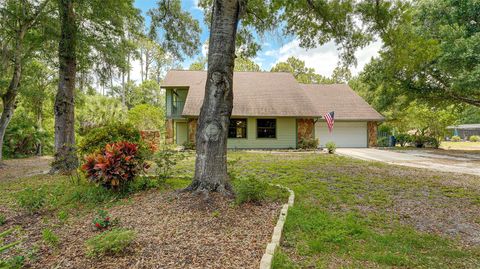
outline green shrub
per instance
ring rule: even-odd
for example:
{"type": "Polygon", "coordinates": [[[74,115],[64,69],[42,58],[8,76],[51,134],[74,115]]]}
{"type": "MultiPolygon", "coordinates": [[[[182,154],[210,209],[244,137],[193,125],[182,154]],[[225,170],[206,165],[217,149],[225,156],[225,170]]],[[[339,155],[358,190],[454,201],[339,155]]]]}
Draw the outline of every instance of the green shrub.
{"type": "Polygon", "coordinates": [[[0,214],[0,226],[4,225],[6,222],[6,217],[2,214],[0,214]]]}
{"type": "Polygon", "coordinates": [[[137,144],[126,142],[118,142],[111,144],[107,144],[105,148],[101,153],[88,155],[85,159],[85,162],[82,166],[82,170],[85,171],[87,178],[91,181],[100,184],[106,188],[118,190],[126,186],[129,182],[133,181],[137,174],[147,168],[147,166],[139,155],[139,148],[137,144]]]}
{"type": "Polygon", "coordinates": [[[57,246],[59,242],[59,238],[58,237],[52,230],[48,229],[44,229],[42,232],[42,239],[49,245],[53,247],[55,247],[57,246]]]}
{"type": "Polygon", "coordinates": [[[165,181],[159,181],[157,177],[147,176],[139,176],[133,181],[128,184],[124,189],[124,194],[134,193],[160,187],[160,184],[164,182],[165,181]]]}
{"type": "Polygon", "coordinates": [[[259,203],[264,200],[265,200],[267,192],[268,184],[262,181],[257,180],[252,176],[248,176],[250,177],[246,177],[240,178],[235,181],[236,203],[240,204],[252,202],[253,203],[259,203]]]}
{"type": "Polygon", "coordinates": [[[139,131],[150,130],[158,130],[163,128],[164,122],[164,113],[161,107],[147,104],[139,104],[129,110],[127,118],[129,123],[136,127],[139,131]]]}
{"type": "Polygon", "coordinates": [[[155,172],[159,182],[164,182],[167,178],[171,176],[171,172],[173,167],[180,161],[185,158],[185,155],[174,150],[168,149],[164,149],[159,151],[154,155],[153,160],[156,165],[155,172]]]}
{"type": "Polygon", "coordinates": [[[451,139],[452,142],[460,142],[461,140],[462,139],[458,136],[452,136],[451,139]]]}
{"type": "Polygon", "coordinates": [[[22,108],[16,110],[13,120],[9,124],[5,134],[4,143],[4,155],[10,158],[19,158],[33,156],[39,153],[46,154],[52,153],[53,149],[53,132],[48,132],[40,128],[36,128],[36,121],[22,108]]]}
{"type": "Polygon", "coordinates": [[[440,141],[436,138],[431,136],[423,135],[417,135],[413,136],[413,142],[414,142],[416,147],[418,148],[422,148],[426,146],[430,146],[434,148],[438,148],[440,145],[440,141]]]}
{"type": "Polygon", "coordinates": [[[94,218],[92,222],[96,228],[100,230],[105,229],[111,226],[112,224],[111,218],[109,214],[104,210],[98,210],[97,216],[94,218]]]}
{"type": "Polygon", "coordinates": [[[301,138],[299,142],[298,143],[298,147],[301,149],[315,149],[317,148],[319,144],[319,140],[314,138],[301,138]]]}
{"type": "Polygon", "coordinates": [[[42,189],[34,190],[31,188],[27,188],[17,193],[16,198],[19,205],[24,209],[31,213],[35,213],[39,211],[45,204],[46,200],[46,194],[44,190],[42,189]]]}
{"type": "Polygon", "coordinates": [[[439,148],[440,144],[440,140],[434,137],[428,136],[427,138],[426,136],[425,143],[429,146],[435,148],[439,148]]]}
{"type": "Polygon", "coordinates": [[[411,143],[413,141],[413,137],[409,134],[403,133],[396,135],[396,143],[400,145],[402,147],[406,146],[407,143],[411,143]]]}
{"type": "Polygon", "coordinates": [[[423,135],[417,135],[413,136],[413,142],[414,142],[416,147],[418,148],[422,148],[425,147],[425,142],[426,144],[427,137],[423,135]]]}
{"type": "Polygon", "coordinates": [[[87,256],[92,257],[96,257],[105,255],[110,254],[117,254],[122,252],[134,239],[136,235],[134,231],[122,229],[113,229],[115,230],[106,231],[94,237],[87,240],[86,243],[87,253],[86,251],[87,256]]]}
{"type": "Polygon", "coordinates": [[[470,136],[469,141],[472,142],[480,142],[480,136],[475,135],[471,135],[473,136],[470,136]]]}
{"type": "Polygon", "coordinates": [[[326,147],[327,149],[329,154],[331,154],[335,153],[336,149],[336,144],[333,142],[328,142],[326,143],[326,147]]]}
{"type": "Polygon", "coordinates": [[[380,147],[388,147],[389,145],[389,138],[387,137],[381,137],[377,139],[377,146],[380,147]]]}
{"type": "Polygon", "coordinates": [[[110,144],[115,142],[126,141],[137,144],[142,144],[141,136],[140,132],[134,126],[130,124],[117,123],[113,123],[102,127],[96,128],[88,132],[79,142],[78,151],[81,156],[87,155],[95,152],[99,152],[104,149],[107,144],[110,144]]]}
{"type": "Polygon", "coordinates": [[[189,141],[187,141],[182,144],[182,145],[184,148],[184,150],[195,150],[196,145],[194,144],[196,143],[189,141]]]}

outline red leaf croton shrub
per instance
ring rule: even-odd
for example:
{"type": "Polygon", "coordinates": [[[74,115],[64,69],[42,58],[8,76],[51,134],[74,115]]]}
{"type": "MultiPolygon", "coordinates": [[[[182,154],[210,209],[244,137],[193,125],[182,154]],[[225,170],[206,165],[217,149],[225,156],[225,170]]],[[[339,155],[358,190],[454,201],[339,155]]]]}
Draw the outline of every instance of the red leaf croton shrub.
{"type": "Polygon", "coordinates": [[[117,189],[126,183],[133,180],[140,171],[147,168],[139,154],[139,148],[137,144],[126,142],[116,142],[118,143],[107,144],[103,150],[99,153],[91,154],[85,157],[85,161],[81,169],[86,172],[87,178],[93,182],[101,184],[107,188],[117,189]]]}

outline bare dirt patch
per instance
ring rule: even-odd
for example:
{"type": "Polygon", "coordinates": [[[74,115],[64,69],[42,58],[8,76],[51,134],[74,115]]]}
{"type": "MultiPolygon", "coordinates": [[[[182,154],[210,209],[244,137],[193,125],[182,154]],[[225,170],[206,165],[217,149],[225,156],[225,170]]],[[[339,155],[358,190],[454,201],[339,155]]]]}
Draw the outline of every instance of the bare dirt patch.
{"type": "Polygon", "coordinates": [[[44,156],[40,157],[35,157],[20,159],[5,160],[0,168],[0,181],[5,181],[32,176],[44,173],[49,171],[50,165],[53,159],[52,157],[48,156],[44,156]]]}
{"type": "Polygon", "coordinates": [[[261,205],[250,205],[234,206],[230,200],[216,194],[211,194],[209,198],[190,194],[163,193],[152,191],[132,197],[130,201],[108,210],[111,216],[120,220],[119,227],[134,230],[137,236],[134,242],[122,255],[99,258],[88,258],[85,254],[85,241],[99,233],[92,225],[93,214],[70,220],[68,225],[43,221],[36,217],[34,222],[23,226],[27,240],[24,247],[36,245],[42,246],[36,255],[39,259],[27,265],[33,268],[257,268],[266,245],[269,241],[280,209],[280,203],[265,203],[261,205]],[[47,247],[41,240],[41,230],[45,227],[50,227],[60,238],[60,244],[58,248],[47,247]]]}

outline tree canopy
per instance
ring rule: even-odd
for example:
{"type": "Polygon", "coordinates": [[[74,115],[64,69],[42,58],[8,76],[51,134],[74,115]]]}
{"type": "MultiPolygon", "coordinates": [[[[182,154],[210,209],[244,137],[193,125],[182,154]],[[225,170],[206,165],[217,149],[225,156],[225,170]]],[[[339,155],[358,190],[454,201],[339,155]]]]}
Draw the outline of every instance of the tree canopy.
{"type": "Polygon", "coordinates": [[[479,17],[480,3],[476,1],[432,0],[417,1],[413,7],[402,13],[395,26],[384,34],[385,45],[380,54],[379,58],[375,60],[366,67],[362,75],[362,79],[372,92],[378,92],[378,96],[385,95],[385,100],[392,104],[400,95],[412,99],[420,99],[433,105],[466,103],[475,106],[480,106],[480,26],[479,17]]]}
{"type": "Polygon", "coordinates": [[[315,73],[315,68],[309,68],[305,66],[305,62],[297,58],[293,57],[289,57],[285,62],[281,62],[277,63],[273,68],[272,66],[271,72],[289,72],[295,77],[298,82],[308,84],[327,84],[331,83],[331,80],[321,75],[315,73]]]}

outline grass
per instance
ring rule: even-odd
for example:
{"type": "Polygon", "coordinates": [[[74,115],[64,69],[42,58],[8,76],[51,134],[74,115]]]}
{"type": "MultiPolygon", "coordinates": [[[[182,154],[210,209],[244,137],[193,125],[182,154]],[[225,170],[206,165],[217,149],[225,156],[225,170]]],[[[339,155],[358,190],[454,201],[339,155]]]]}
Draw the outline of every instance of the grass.
{"type": "MultiPolygon", "coordinates": [[[[479,224],[478,215],[480,208],[480,181],[476,180],[477,185],[467,187],[460,184],[467,176],[443,173],[350,159],[334,155],[321,154],[269,153],[251,153],[236,151],[229,153],[229,171],[236,179],[232,184],[237,187],[241,178],[254,178],[260,182],[278,184],[289,187],[295,191],[296,197],[295,205],[290,209],[285,226],[283,242],[274,258],[273,268],[370,268],[374,267],[467,268],[475,268],[480,262],[480,249],[478,245],[466,243],[457,238],[450,237],[440,231],[435,233],[428,230],[419,231],[418,227],[423,219],[438,211],[454,212],[461,211],[465,220],[470,217],[469,212],[473,212],[473,222],[479,224]],[[409,213],[408,209],[420,209],[418,214],[409,213]]],[[[54,218],[64,221],[75,221],[71,218],[80,212],[89,212],[124,202],[130,194],[153,188],[163,191],[182,188],[188,185],[193,175],[194,159],[192,155],[175,166],[173,178],[167,179],[165,184],[160,185],[141,178],[124,193],[114,193],[83,181],[76,185],[63,176],[39,176],[0,183],[0,204],[17,207],[17,196],[28,188],[34,190],[43,189],[45,199],[41,209],[55,211],[54,218]]],[[[105,242],[102,236],[90,240],[89,253],[95,257],[107,252],[93,250],[97,244],[107,247],[118,236],[113,236],[105,242]]],[[[285,201],[288,194],[268,185],[266,199],[285,201]]],[[[440,217],[434,220],[448,226],[448,221],[440,217]]]]}
{"type": "Polygon", "coordinates": [[[440,199],[446,203],[461,203],[466,207],[476,207],[480,204],[479,193],[471,189],[445,184],[441,181],[446,175],[422,170],[402,171],[405,169],[384,164],[359,161],[333,155],[317,154],[252,154],[232,151],[230,158],[242,158],[233,168],[239,175],[251,175],[260,180],[284,185],[293,189],[296,194],[296,204],[290,211],[285,225],[284,240],[279,252],[275,255],[273,268],[329,268],[402,267],[449,268],[453,267],[473,268],[480,263],[480,247],[467,247],[457,240],[443,236],[419,231],[402,220],[402,216],[395,214],[393,209],[398,201],[415,201],[424,198],[425,192],[432,203],[440,199]]]}
{"type": "Polygon", "coordinates": [[[115,230],[106,231],[86,241],[86,246],[87,250],[86,254],[90,257],[97,257],[109,254],[117,254],[124,251],[127,246],[133,241],[136,235],[134,231],[122,229],[113,229],[115,230]]]}
{"type": "Polygon", "coordinates": [[[57,247],[59,242],[59,239],[57,235],[50,229],[44,229],[42,232],[42,238],[44,241],[46,243],[52,247],[57,247]]]}
{"type": "Polygon", "coordinates": [[[440,148],[444,149],[453,150],[480,150],[480,142],[456,142],[442,141],[440,147],[440,148]]]}
{"type": "Polygon", "coordinates": [[[125,202],[131,194],[149,189],[156,188],[162,191],[184,187],[188,184],[187,180],[179,178],[168,179],[165,183],[160,186],[156,181],[148,178],[140,178],[131,184],[122,192],[113,192],[102,187],[90,183],[83,179],[77,184],[72,182],[68,177],[57,175],[41,175],[25,178],[20,178],[4,182],[0,182],[0,204],[13,208],[18,207],[28,213],[37,213],[43,210],[49,212],[56,212],[59,220],[63,222],[72,214],[77,215],[93,211],[98,208],[103,208],[112,206],[116,204],[125,202]]]}

